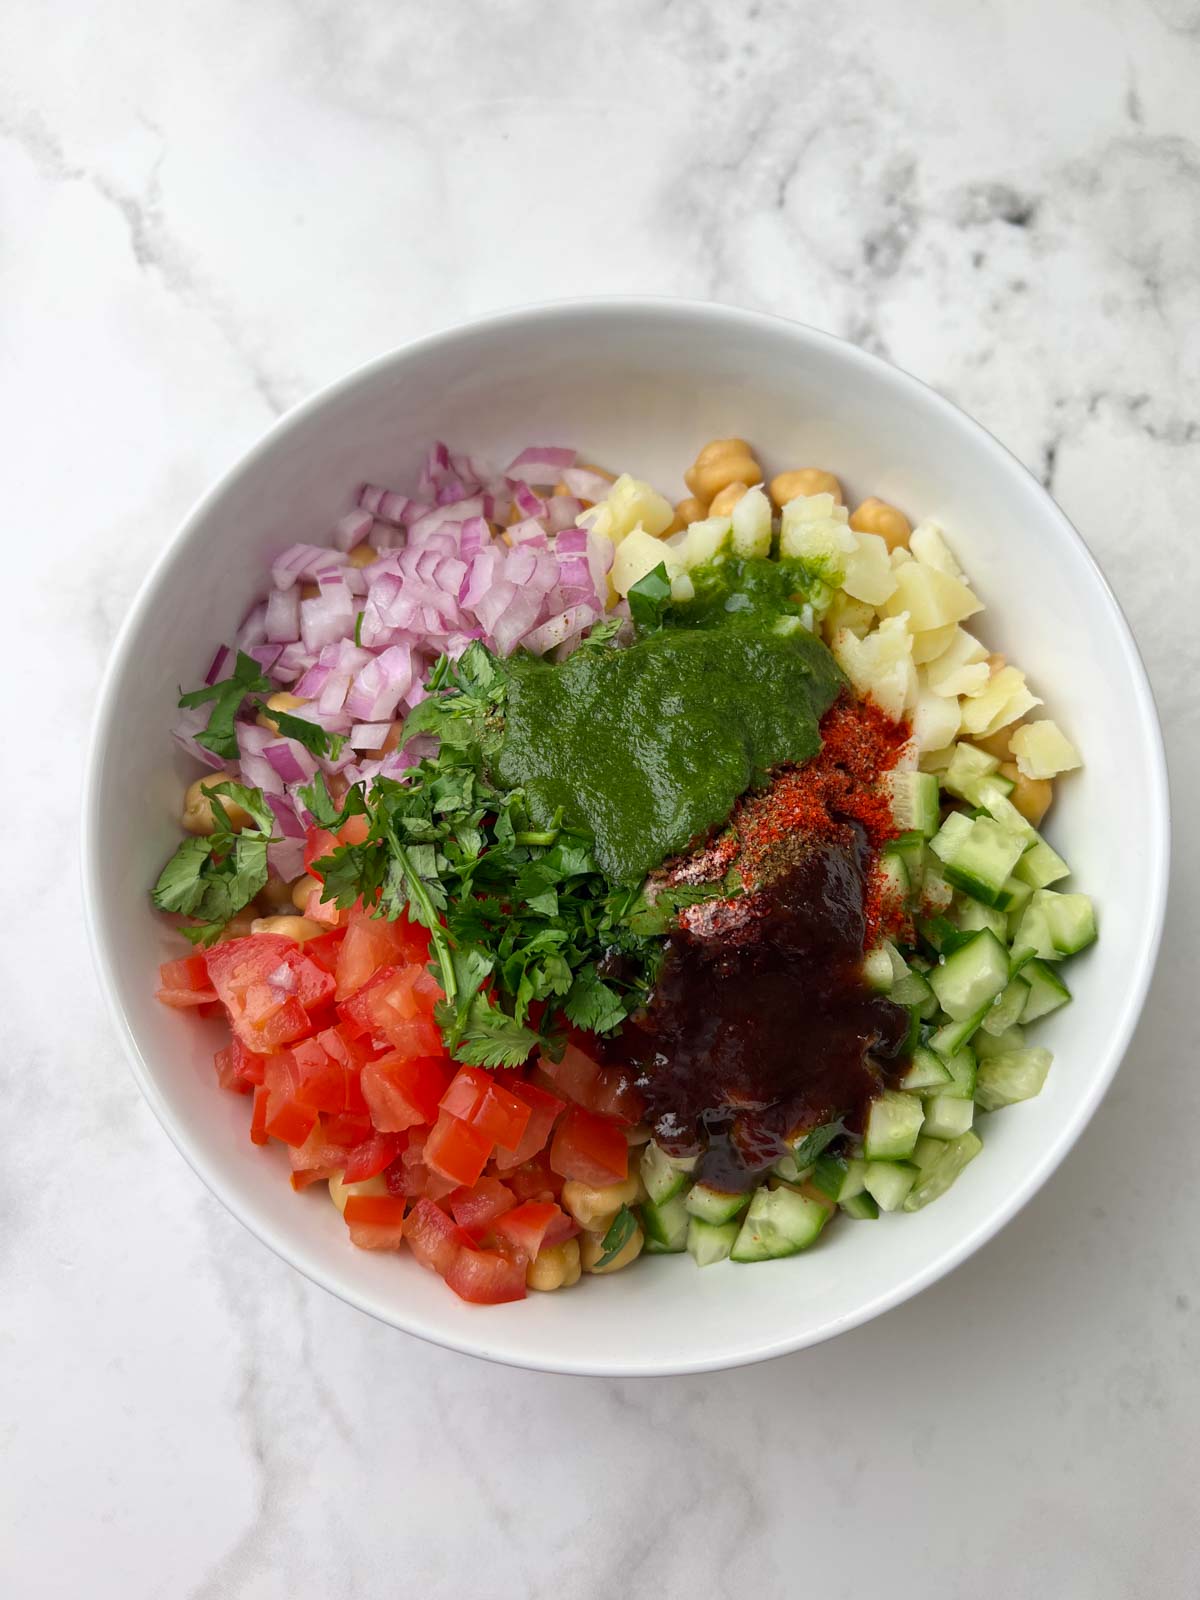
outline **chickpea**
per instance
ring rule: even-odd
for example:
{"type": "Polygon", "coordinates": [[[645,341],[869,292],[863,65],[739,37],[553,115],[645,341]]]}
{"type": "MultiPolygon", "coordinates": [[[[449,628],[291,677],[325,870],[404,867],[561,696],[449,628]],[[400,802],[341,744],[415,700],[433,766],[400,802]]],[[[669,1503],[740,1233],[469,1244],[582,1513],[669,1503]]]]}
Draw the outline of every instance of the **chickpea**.
{"type": "Polygon", "coordinates": [[[269,872],[266,884],[256,898],[256,904],[268,915],[290,912],[293,906],[292,885],[273,872],[269,872]]]}
{"type": "MultiPolygon", "coordinates": [[[[280,691],[269,696],[265,703],[267,709],[270,710],[294,713],[307,704],[305,700],[285,691],[280,691]]],[[[279,732],[278,723],[261,710],[256,718],[257,725],[275,733],[279,732]]]]}
{"type": "MultiPolygon", "coordinates": [[[[203,793],[204,786],[210,787],[225,781],[223,774],[212,773],[194,781],[185,792],[181,821],[185,830],[193,834],[208,836],[216,832],[217,820],[211,797],[203,793]]],[[[227,796],[219,796],[219,801],[223,806],[234,830],[238,832],[251,825],[253,820],[243,808],[227,796]]]]}
{"type": "Polygon", "coordinates": [[[709,514],[709,509],[706,502],[692,495],[680,501],[675,508],[675,518],[680,528],[685,528],[694,522],[705,520],[709,514]]]}
{"type": "Polygon", "coordinates": [[[546,1292],[573,1285],[578,1282],[581,1275],[581,1261],[579,1241],[573,1237],[557,1245],[541,1249],[535,1260],[529,1263],[526,1270],[526,1283],[529,1288],[546,1292]]]}
{"type": "Polygon", "coordinates": [[[299,916],[282,915],[255,918],[251,925],[251,932],[255,934],[268,933],[281,935],[301,943],[318,936],[328,931],[323,925],[307,917],[299,916]]]}
{"type": "Polygon", "coordinates": [[[1012,780],[1014,786],[1008,797],[1011,802],[1026,820],[1035,828],[1040,824],[1053,799],[1053,788],[1051,780],[1031,778],[1022,773],[1015,762],[1005,762],[999,768],[1001,775],[1012,780]]]}
{"type": "Polygon", "coordinates": [[[860,504],[849,519],[849,526],[856,531],[878,535],[883,538],[889,550],[907,546],[911,531],[909,520],[895,507],[872,496],[860,504]]]}
{"type": "Polygon", "coordinates": [[[828,493],[832,495],[836,503],[844,504],[843,490],[837,476],[822,469],[810,467],[779,474],[772,479],[769,486],[770,497],[778,509],[797,497],[828,493]]]}
{"type": "Polygon", "coordinates": [[[744,495],[749,492],[749,485],[741,481],[737,481],[726,486],[714,496],[709,509],[709,514],[714,517],[731,515],[734,508],[744,495]]]}
{"type": "Polygon", "coordinates": [[[225,925],[216,942],[221,943],[250,936],[253,931],[256,918],[252,909],[248,908],[239,912],[225,925]]]}
{"type": "Polygon", "coordinates": [[[602,1187],[593,1187],[578,1180],[567,1180],[562,1189],[562,1205],[583,1228],[603,1230],[616,1215],[622,1206],[636,1203],[640,1181],[640,1175],[636,1170],[622,1182],[602,1187]]]}
{"type": "Polygon", "coordinates": [[[970,742],[994,757],[1003,761],[1010,757],[1010,740],[1012,735],[1023,723],[1019,721],[1006,725],[989,736],[973,736],[970,742]]]}
{"type": "Polygon", "coordinates": [[[344,1182],[343,1174],[339,1173],[328,1180],[330,1198],[340,1213],[344,1214],[346,1203],[351,1195],[386,1195],[390,1193],[383,1175],[379,1174],[367,1179],[348,1184],[344,1182]]]}
{"type": "Polygon", "coordinates": [[[605,1274],[623,1269],[637,1259],[644,1247],[644,1235],[640,1226],[636,1226],[630,1238],[614,1258],[602,1266],[597,1265],[603,1253],[603,1233],[589,1231],[582,1233],[580,1241],[580,1251],[583,1270],[589,1273],[605,1274]]]}
{"type": "Polygon", "coordinates": [[[318,889],[322,887],[320,881],[313,875],[305,873],[292,884],[290,890],[290,897],[292,905],[300,912],[304,914],[307,910],[310,895],[313,889],[318,889]]]}
{"type": "Polygon", "coordinates": [[[719,491],[736,482],[755,484],[762,480],[762,471],[747,442],[739,438],[711,440],[699,453],[694,464],[684,475],[687,486],[698,499],[711,501],[719,491]]]}
{"type": "Polygon", "coordinates": [[[361,569],[371,565],[379,559],[379,553],[370,543],[363,543],[350,550],[347,563],[352,567],[361,569]]]}

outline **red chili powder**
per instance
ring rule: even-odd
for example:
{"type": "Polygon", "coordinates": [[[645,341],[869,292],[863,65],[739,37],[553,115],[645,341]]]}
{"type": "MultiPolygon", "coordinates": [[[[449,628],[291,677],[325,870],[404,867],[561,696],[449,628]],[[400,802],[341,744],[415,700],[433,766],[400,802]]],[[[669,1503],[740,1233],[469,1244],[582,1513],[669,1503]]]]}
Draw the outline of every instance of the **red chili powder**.
{"type": "MultiPolygon", "coordinates": [[[[816,842],[853,842],[852,822],[860,826],[873,853],[896,833],[890,800],[880,780],[895,766],[912,732],[907,722],[895,722],[872,704],[844,696],[831,707],[821,722],[823,744],[819,753],[804,765],[780,771],[766,790],[743,797],[731,817],[730,830],[674,876],[689,881],[707,881],[735,861],[749,890],[768,878],[796,851],[816,842]]],[[[867,878],[865,911],[867,949],[902,923],[904,909],[884,900],[874,862],[867,878]]],[[[709,901],[703,921],[719,926],[722,916],[709,901]]],[[[694,919],[685,911],[681,920],[687,925],[694,919]]],[[[728,907],[736,919],[734,901],[728,907]]]]}

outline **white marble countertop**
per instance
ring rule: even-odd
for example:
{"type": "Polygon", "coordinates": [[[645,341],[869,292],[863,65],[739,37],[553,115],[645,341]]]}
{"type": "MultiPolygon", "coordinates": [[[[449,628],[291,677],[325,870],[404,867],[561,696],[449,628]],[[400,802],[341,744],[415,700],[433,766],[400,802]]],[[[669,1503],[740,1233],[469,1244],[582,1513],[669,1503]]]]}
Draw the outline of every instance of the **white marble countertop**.
{"type": "Polygon", "coordinates": [[[0,14],[0,429],[5,487],[7,795],[3,1145],[0,1185],[0,1591],[14,1600],[273,1600],[296,1596],[557,1597],[788,1593],[1103,1600],[1197,1595],[1200,1251],[1195,1185],[1200,1086],[1192,1041],[1200,860],[1189,800],[1199,787],[1196,605],[1200,595],[1200,4],[1195,0],[878,0],[834,9],[811,0],[621,0],[591,8],[533,0],[272,0],[147,7],[123,0],[15,2],[0,14]],[[755,1370],[655,1383],[565,1379],[492,1368],[394,1334],[310,1286],[227,1216],[182,1162],[138,1096],[96,991],[77,906],[75,844],[81,752],[100,664],[147,561],[193,499],[280,411],[362,359],[412,336],[505,303],[593,292],[656,292],[715,298],[789,313],[879,350],[959,400],[1042,473],[1103,562],[1143,644],[1166,726],[1181,825],[1164,955],[1144,1022],[1115,1088],[1061,1172],[995,1243],[919,1300],[827,1346],[755,1370]]]}

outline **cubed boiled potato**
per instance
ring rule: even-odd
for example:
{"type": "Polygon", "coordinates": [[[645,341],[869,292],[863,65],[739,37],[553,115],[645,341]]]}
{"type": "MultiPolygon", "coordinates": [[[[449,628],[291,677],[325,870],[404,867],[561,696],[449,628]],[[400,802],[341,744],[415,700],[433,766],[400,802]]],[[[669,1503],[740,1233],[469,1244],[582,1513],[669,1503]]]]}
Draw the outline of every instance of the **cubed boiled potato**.
{"type": "Polygon", "coordinates": [[[882,608],[888,616],[896,616],[908,612],[910,631],[917,633],[959,622],[984,608],[969,588],[958,580],[917,560],[895,567],[896,589],[882,608]]]}
{"type": "Polygon", "coordinates": [[[707,564],[730,549],[732,524],[730,516],[709,518],[691,524],[684,535],[680,551],[680,561],[688,569],[707,564]]]}
{"type": "Polygon", "coordinates": [[[682,573],[683,566],[678,552],[640,527],[634,527],[617,546],[610,577],[613,587],[619,595],[626,596],[632,586],[661,563],[666,565],[668,576],[673,579],[682,573]]]}
{"type": "Polygon", "coordinates": [[[948,696],[980,693],[989,682],[990,674],[986,649],[981,642],[955,623],[952,638],[936,659],[928,664],[925,671],[925,682],[934,693],[948,696]]]}
{"type": "Polygon", "coordinates": [[[911,637],[901,617],[885,619],[876,630],[860,640],[847,629],[835,635],[831,647],[833,655],[857,691],[867,696],[887,714],[899,721],[915,703],[917,696],[917,676],[911,655],[911,637]]]}
{"type": "Polygon", "coordinates": [[[1025,724],[1013,732],[1010,741],[1010,750],[1015,758],[1018,769],[1025,777],[1033,779],[1050,779],[1063,772],[1079,768],[1082,764],[1080,754],[1051,719],[1040,719],[1025,724]]]}
{"type": "Polygon", "coordinates": [[[926,565],[933,567],[950,577],[960,582],[964,580],[963,572],[945,540],[944,533],[939,524],[929,520],[923,520],[914,528],[909,541],[909,548],[914,558],[926,565]]]}
{"type": "Polygon", "coordinates": [[[734,553],[741,557],[767,557],[770,552],[772,532],[772,513],[771,502],[760,486],[749,489],[739,500],[732,511],[732,542],[734,553]]]}
{"type": "Polygon", "coordinates": [[[608,536],[619,546],[637,527],[654,536],[664,533],[674,520],[674,508],[652,485],[623,473],[613,484],[606,499],[598,506],[581,514],[580,523],[608,536]]]}
{"type": "Polygon", "coordinates": [[[787,559],[802,560],[811,565],[832,586],[841,586],[847,555],[857,548],[855,534],[848,526],[848,514],[844,505],[837,504],[831,493],[798,497],[784,505],[781,516],[780,555],[787,559]]]}
{"type": "Polygon", "coordinates": [[[952,643],[959,630],[957,624],[950,624],[943,627],[915,633],[913,640],[913,659],[918,666],[937,660],[952,643]]]}
{"type": "Polygon", "coordinates": [[[887,544],[881,536],[869,533],[854,532],[855,548],[845,555],[842,588],[853,598],[875,607],[883,605],[897,589],[898,580],[890,560],[887,544]]]}
{"type": "Polygon", "coordinates": [[[989,736],[1043,702],[1028,690],[1024,675],[1018,669],[1006,666],[992,676],[981,693],[965,697],[961,703],[962,729],[969,736],[978,735],[989,736]]]}

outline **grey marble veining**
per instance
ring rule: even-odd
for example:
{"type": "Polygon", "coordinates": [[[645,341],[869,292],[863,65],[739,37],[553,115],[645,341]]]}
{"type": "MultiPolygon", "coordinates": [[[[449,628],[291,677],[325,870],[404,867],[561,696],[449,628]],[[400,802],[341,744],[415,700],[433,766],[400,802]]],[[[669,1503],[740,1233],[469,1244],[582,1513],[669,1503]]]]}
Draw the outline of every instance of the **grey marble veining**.
{"type": "Polygon", "coordinates": [[[285,0],[148,8],[123,0],[18,0],[0,12],[0,397],[9,647],[3,678],[10,811],[0,1063],[5,1135],[0,1170],[0,1591],[17,1599],[262,1600],[389,1594],[604,1600],[614,1594],[813,1593],[1180,1600],[1197,1593],[1200,1241],[1193,1196],[1200,1083],[1190,1052],[1200,864],[1187,807],[1197,785],[1200,564],[1200,4],[1195,0],[873,0],[834,8],[808,1],[616,0],[593,8],[533,0],[285,0]],[[1036,1201],[983,1253],[918,1300],[828,1346],[754,1370],[660,1383],[562,1379],[490,1368],[382,1329],[305,1283],[230,1219],[185,1167],[136,1095],[92,980],[76,903],[79,755],[101,662],[148,559],[194,498],[282,410],[359,361],[420,332],[505,304],[567,294],[691,294],[781,311],[849,337],[907,367],[965,405],[1043,476],[1098,554],[1140,637],[1165,719],[1181,825],[1163,963],[1127,1066],[1078,1148],[1036,1201]]]}

